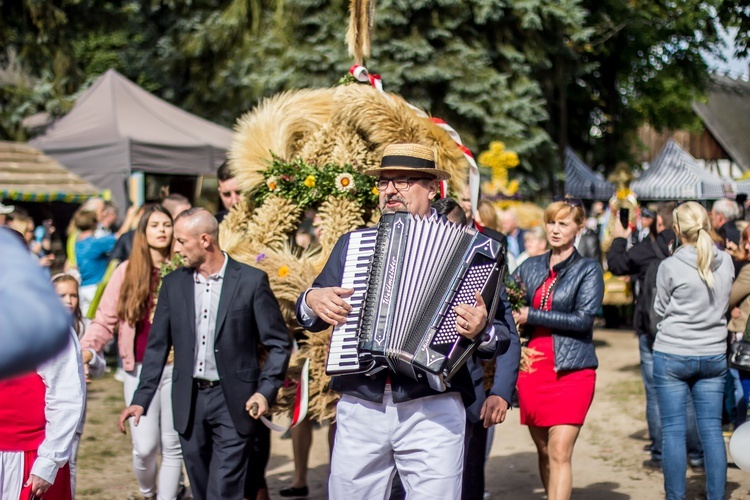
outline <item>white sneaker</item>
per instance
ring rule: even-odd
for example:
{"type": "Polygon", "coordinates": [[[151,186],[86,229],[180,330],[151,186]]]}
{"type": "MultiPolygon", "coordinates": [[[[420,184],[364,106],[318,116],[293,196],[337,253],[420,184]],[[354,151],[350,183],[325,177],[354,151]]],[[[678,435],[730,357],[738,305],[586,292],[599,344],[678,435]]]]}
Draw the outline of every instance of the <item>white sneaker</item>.
{"type": "Polygon", "coordinates": [[[483,500],[490,500],[492,499],[492,495],[491,494],[488,490],[484,490],[483,495],[483,500]]]}
{"type": "Polygon", "coordinates": [[[122,383],[124,382],[125,378],[125,373],[126,373],[123,368],[119,367],[115,373],[113,377],[116,380],[122,383]]]}

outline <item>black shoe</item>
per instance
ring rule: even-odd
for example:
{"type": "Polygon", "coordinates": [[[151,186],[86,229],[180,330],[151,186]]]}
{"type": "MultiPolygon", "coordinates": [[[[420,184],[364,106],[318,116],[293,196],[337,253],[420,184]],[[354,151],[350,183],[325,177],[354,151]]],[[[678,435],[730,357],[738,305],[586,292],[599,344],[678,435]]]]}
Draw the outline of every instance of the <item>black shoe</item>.
{"type": "Polygon", "coordinates": [[[656,471],[662,471],[662,464],[661,460],[656,460],[652,458],[643,462],[643,466],[644,468],[656,471]]]}
{"type": "Polygon", "coordinates": [[[651,455],[652,451],[653,444],[645,444],[642,449],[643,453],[651,455]]]}
{"type": "Polygon", "coordinates": [[[309,493],[308,486],[298,487],[291,487],[280,490],[280,496],[285,497],[307,497],[309,493]]]}

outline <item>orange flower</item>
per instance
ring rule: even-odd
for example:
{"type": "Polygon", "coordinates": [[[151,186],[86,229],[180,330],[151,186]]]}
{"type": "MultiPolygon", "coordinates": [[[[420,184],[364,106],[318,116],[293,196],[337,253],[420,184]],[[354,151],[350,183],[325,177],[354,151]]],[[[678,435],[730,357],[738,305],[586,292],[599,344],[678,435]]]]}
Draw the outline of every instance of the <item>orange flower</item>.
{"type": "Polygon", "coordinates": [[[289,267],[285,265],[280,268],[279,267],[278,273],[279,277],[283,278],[289,275],[290,273],[289,267]]]}
{"type": "Polygon", "coordinates": [[[377,187],[378,186],[374,186],[371,191],[373,195],[378,196],[379,196],[379,191],[377,187]]]}

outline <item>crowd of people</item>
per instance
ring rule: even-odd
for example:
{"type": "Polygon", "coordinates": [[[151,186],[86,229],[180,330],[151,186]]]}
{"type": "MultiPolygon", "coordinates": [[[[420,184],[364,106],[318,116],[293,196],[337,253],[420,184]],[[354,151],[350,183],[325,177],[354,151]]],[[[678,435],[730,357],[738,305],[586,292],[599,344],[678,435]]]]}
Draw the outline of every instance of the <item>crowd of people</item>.
{"type": "MultiPolygon", "coordinates": [[[[381,213],[401,211],[472,227],[504,245],[509,278],[500,287],[500,304],[493,318],[478,292],[474,303],[457,305],[455,331],[479,345],[444,393],[397,372],[333,376],[329,388],[341,395],[330,430],[331,462],[328,495],[332,498],[486,498],[484,468],[495,427],[515,403],[537,449],[540,480],[550,500],[570,499],[573,485],[572,464],[575,444],[595,395],[597,359],[593,338],[605,294],[604,270],[630,278],[635,297],[632,326],[638,336],[649,441],[646,468],[662,470],[667,499],[685,498],[686,467],[705,472],[708,499],[724,498],[727,461],[722,432],[746,420],[750,373],[728,366],[728,346],[745,338],[750,304],[750,230],[734,200],[717,200],[708,212],[699,202],[662,203],[641,208],[631,224],[599,201],[589,205],[569,196],[546,205],[541,223],[522,229],[514,209],[500,211],[486,198],[473,211],[467,191],[456,200],[438,197],[446,173],[438,170],[431,149],[397,143],[386,148],[381,166],[366,172],[376,178],[381,213]],[[611,246],[602,254],[604,228],[611,227],[611,246]],[[510,292],[519,293],[521,304],[511,305],[510,292]],[[486,372],[491,365],[492,381],[485,387],[486,372]]],[[[243,196],[226,163],[217,172],[223,210],[214,216],[177,193],[130,211],[116,230],[116,209],[101,199],[90,200],[76,212],[67,235],[65,270],[47,277],[70,316],[63,350],[46,362],[30,357],[34,371],[20,375],[16,365],[0,383],[0,497],[66,499],[75,497],[76,457],[85,419],[86,386],[107,371],[109,348],[118,360],[125,404],[118,424],[133,440],[133,469],[143,498],[268,499],[265,470],[270,454],[270,434],[259,418],[267,415],[286,376],[293,341],[266,275],[221,251],[217,225],[243,196]]],[[[341,237],[318,277],[296,302],[296,320],[311,335],[347,321],[351,289],[341,288],[345,256],[354,231],[341,237]]],[[[24,211],[0,204],[0,225],[16,230],[0,229],[0,248],[35,260],[35,276],[52,265],[51,240],[56,231],[48,220],[37,227],[24,211]]],[[[309,418],[292,430],[296,470],[292,484],[279,492],[282,497],[307,497],[306,475],[313,423],[309,418]]],[[[313,213],[293,239],[306,249],[320,238],[313,213]]]]}

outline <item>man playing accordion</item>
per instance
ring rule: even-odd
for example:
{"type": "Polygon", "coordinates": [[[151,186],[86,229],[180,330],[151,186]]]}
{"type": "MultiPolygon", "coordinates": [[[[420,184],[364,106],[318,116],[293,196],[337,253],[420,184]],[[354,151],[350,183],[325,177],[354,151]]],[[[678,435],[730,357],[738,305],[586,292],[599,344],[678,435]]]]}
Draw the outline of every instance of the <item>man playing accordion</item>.
{"type": "MultiPolygon", "coordinates": [[[[401,477],[409,498],[430,499],[460,498],[464,457],[465,407],[475,400],[474,386],[467,367],[463,366],[452,379],[446,392],[437,392],[427,384],[390,370],[384,370],[369,374],[352,374],[332,376],[331,389],[343,394],[337,408],[337,429],[331,464],[329,495],[332,499],[355,498],[388,498],[395,469],[401,477]]],[[[404,211],[423,217],[438,218],[430,204],[438,192],[440,180],[449,178],[449,174],[436,168],[432,149],[416,144],[395,144],[386,147],[380,166],[365,173],[378,177],[379,203],[382,214],[404,211]]],[[[297,301],[297,320],[306,329],[315,333],[345,322],[351,307],[345,300],[354,290],[341,287],[345,260],[351,235],[357,231],[343,235],[335,246],[324,268],[311,287],[297,301]]],[[[478,352],[481,357],[492,359],[508,344],[511,333],[505,313],[509,306],[501,300],[493,322],[488,321],[488,309],[480,294],[476,291],[476,305],[460,304],[455,308],[457,332],[469,339],[484,336],[478,352]]]]}

